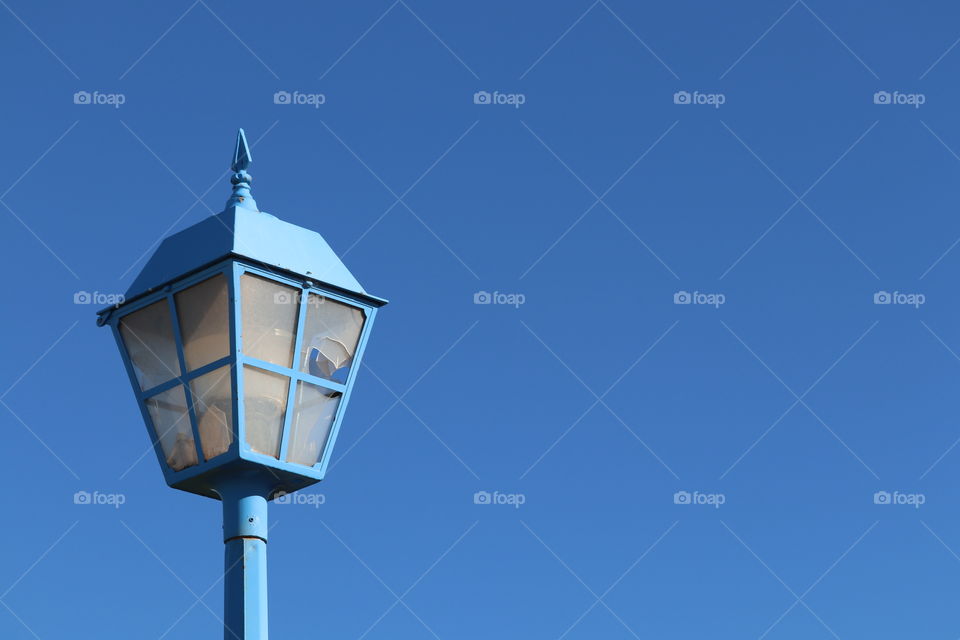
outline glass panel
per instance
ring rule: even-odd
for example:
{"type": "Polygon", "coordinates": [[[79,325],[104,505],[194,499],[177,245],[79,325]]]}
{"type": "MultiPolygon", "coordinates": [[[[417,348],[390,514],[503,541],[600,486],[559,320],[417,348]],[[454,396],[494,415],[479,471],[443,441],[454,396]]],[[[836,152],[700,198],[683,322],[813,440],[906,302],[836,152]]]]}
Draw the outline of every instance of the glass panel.
{"type": "Polygon", "coordinates": [[[324,450],[340,399],[341,393],[299,381],[295,393],[295,412],[292,417],[290,439],[287,455],[288,461],[310,466],[319,462],[324,450]]]}
{"type": "Polygon", "coordinates": [[[179,385],[154,396],[145,401],[168,465],[176,471],[198,464],[197,455],[183,387],[179,385]]]}
{"type": "Polygon", "coordinates": [[[354,357],[363,325],[364,315],[360,309],[325,298],[311,292],[309,296],[300,359],[300,368],[303,372],[327,379],[344,382],[354,357]]]}
{"type": "Polygon", "coordinates": [[[244,273],[241,277],[241,296],[243,329],[242,340],[243,351],[246,355],[285,367],[291,367],[299,305],[299,290],[264,278],[244,273]]]}
{"type": "Polygon", "coordinates": [[[175,299],[187,369],[192,370],[229,355],[228,291],[226,278],[222,273],[208,279],[175,294],[175,299]]]}
{"type": "Polygon", "coordinates": [[[232,429],[232,404],[231,367],[227,365],[200,376],[190,382],[194,411],[197,419],[202,451],[205,461],[229,451],[229,447],[233,440],[232,429]]]}
{"type": "Polygon", "coordinates": [[[279,458],[279,453],[281,433],[285,412],[290,380],[288,377],[248,366],[244,368],[244,382],[245,436],[247,444],[256,452],[279,458]]]}
{"type": "Polygon", "coordinates": [[[180,370],[168,301],[164,299],[123,317],[119,324],[120,332],[129,357],[142,390],[147,390],[180,375],[180,370]]]}

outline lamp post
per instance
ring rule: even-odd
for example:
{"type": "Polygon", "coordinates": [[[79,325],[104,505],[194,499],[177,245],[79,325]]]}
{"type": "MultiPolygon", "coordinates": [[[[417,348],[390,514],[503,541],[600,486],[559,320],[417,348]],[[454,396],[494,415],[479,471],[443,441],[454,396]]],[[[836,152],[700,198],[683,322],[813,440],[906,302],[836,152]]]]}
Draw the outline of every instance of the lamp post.
{"type": "Polygon", "coordinates": [[[233,192],[223,211],[163,240],[129,289],[122,304],[98,311],[98,325],[111,327],[166,482],[171,487],[222,501],[225,554],[224,640],[267,640],[266,546],[268,537],[267,504],[272,498],[312,485],[324,477],[375,315],[386,300],[367,294],[320,235],[260,211],[250,193],[250,151],[242,128],[238,133],[232,166],[233,192]]]}

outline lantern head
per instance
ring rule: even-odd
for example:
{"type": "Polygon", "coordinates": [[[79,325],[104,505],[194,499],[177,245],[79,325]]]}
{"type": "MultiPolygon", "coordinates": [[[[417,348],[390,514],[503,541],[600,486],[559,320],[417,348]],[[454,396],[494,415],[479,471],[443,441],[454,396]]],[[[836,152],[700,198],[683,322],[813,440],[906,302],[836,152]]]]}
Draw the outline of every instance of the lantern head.
{"type": "Polygon", "coordinates": [[[166,482],[174,488],[218,498],[218,488],[239,479],[277,492],[291,492],[323,479],[376,313],[386,300],[368,295],[320,235],[259,211],[250,193],[250,152],[241,129],[233,159],[233,192],[224,211],[163,240],[129,289],[122,304],[99,311],[98,324],[111,326],[166,482]]]}

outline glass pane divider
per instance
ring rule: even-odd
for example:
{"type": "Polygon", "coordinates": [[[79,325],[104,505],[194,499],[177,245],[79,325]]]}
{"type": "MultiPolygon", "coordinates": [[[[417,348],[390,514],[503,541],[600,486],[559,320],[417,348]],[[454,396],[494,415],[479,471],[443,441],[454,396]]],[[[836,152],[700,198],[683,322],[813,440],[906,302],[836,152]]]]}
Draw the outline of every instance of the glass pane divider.
{"type": "MultiPolygon", "coordinates": [[[[296,372],[300,367],[300,353],[302,346],[304,328],[308,305],[309,289],[301,289],[299,303],[292,362],[292,369],[296,372]]],[[[286,408],[281,433],[281,440],[278,460],[286,460],[289,441],[289,434],[293,417],[295,396],[300,380],[295,378],[291,381],[287,399],[286,408]]]]}
{"type": "Polygon", "coordinates": [[[337,382],[318,377],[292,369],[283,367],[261,360],[244,355],[241,356],[237,364],[251,366],[268,371],[290,377],[294,380],[307,382],[312,384],[343,393],[346,391],[347,385],[337,382]]]}
{"type": "Polygon", "coordinates": [[[246,438],[244,387],[242,348],[242,310],[241,287],[240,279],[244,269],[240,263],[232,261],[230,271],[230,286],[228,303],[229,311],[231,355],[233,365],[232,369],[234,426],[236,438],[236,450],[238,454],[247,447],[246,438]]]}
{"type": "Polygon", "coordinates": [[[180,377],[175,377],[165,382],[143,391],[137,393],[139,399],[144,400],[168,390],[182,383],[183,379],[180,377]]]}
{"type": "MultiPolygon", "coordinates": [[[[184,382],[183,386],[186,404],[194,440],[194,445],[196,452],[198,462],[204,458],[201,448],[199,433],[198,422],[194,408],[191,386],[187,380],[183,374],[184,382]]],[[[182,373],[187,371],[176,305],[173,293],[168,293],[166,297],[169,305],[178,360],[182,373]]]]}
{"type": "Polygon", "coordinates": [[[165,382],[138,393],[139,398],[143,400],[163,392],[179,384],[184,384],[188,383],[194,379],[221,367],[227,365],[234,366],[234,361],[232,356],[229,355],[224,357],[196,369],[184,375],[173,378],[165,382]]]}
{"type": "Polygon", "coordinates": [[[232,364],[234,359],[229,355],[202,366],[188,373],[184,378],[188,381],[201,376],[225,365],[232,364]]]}

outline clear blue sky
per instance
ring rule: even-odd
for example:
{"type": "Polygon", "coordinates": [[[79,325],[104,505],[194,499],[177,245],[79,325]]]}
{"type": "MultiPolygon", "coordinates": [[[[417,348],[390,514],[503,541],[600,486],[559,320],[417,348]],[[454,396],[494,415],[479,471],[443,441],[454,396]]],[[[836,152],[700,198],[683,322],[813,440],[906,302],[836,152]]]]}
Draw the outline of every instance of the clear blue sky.
{"type": "Polygon", "coordinates": [[[254,142],[254,194],[262,209],[323,234],[370,292],[391,299],[378,321],[327,479],[306,492],[316,504],[274,505],[270,546],[271,626],[274,638],[418,639],[557,638],[956,638],[960,633],[960,424],[956,391],[960,380],[960,213],[960,15],[954,3],[851,2],[635,3],[624,0],[460,3],[408,0],[355,3],[154,2],[44,3],[1,0],[0,247],[7,273],[0,286],[5,312],[0,383],[5,524],[0,530],[0,638],[219,638],[222,558],[219,504],[165,488],[111,336],[94,325],[95,305],[74,304],[77,292],[122,293],[158,239],[220,210],[229,193],[227,168],[237,126],[254,142]],[[123,506],[73,504],[77,491],[123,496],[123,506]],[[523,305],[474,304],[476,293],[520,294],[523,305]],[[474,504],[479,491],[521,496],[522,505],[474,504]],[[674,304],[679,291],[719,304],[674,304]],[[899,293],[889,304],[874,304],[877,292],[899,293]]]}

